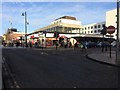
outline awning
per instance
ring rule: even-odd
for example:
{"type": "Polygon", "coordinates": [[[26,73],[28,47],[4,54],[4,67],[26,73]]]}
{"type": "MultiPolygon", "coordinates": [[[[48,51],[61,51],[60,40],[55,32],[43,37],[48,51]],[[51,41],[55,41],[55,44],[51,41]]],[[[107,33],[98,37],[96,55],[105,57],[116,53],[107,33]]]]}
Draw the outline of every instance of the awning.
{"type": "Polygon", "coordinates": [[[33,34],[32,36],[29,37],[32,39],[34,39],[35,38],[33,34]]]}

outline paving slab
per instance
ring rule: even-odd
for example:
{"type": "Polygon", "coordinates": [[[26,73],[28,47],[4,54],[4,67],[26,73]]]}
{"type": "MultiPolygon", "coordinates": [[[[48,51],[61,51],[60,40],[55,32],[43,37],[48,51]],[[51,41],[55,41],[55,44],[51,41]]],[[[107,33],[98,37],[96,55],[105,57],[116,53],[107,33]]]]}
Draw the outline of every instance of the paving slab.
{"type": "Polygon", "coordinates": [[[97,61],[101,63],[112,65],[116,66],[120,66],[116,63],[116,52],[115,51],[111,51],[111,59],[110,56],[110,52],[94,52],[87,54],[87,57],[92,60],[97,61]]]}

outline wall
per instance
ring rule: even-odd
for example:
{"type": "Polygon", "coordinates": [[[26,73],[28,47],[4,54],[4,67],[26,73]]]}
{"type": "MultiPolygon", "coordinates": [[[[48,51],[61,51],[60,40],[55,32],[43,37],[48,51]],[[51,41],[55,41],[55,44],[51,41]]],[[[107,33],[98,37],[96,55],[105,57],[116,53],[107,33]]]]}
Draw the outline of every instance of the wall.
{"type": "MultiPolygon", "coordinates": [[[[111,10],[110,11],[106,12],[106,25],[107,27],[111,25],[114,26],[115,28],[117,28],[117,24],[116,23],[117,22],[117,17],[116,16],[117,15],[117,9],[111,10]]],[[[113,33],[115,39],[117,38],[116,35],[117,34],[117,29],[115,30],[115,33],[113,33]]],[[[120,24],[119,24],[119,28],[120,28],[120,24]]],[[[119,11],[120,11],[120,8],[119,8],[119,11]]],[[[120,15],[119,15],[120,18],[120,15]]],[[[120,35],[120,34],[119,34],[120,35]]],[[[120,36],[119,37],[120,37],[120,36]]]]}
{"type": "Polygon", "coordinates": [[[59,19],[57,20],[52,22],[52,24],[59,23],[59,24],[62,23],[72,24],[77,25],[81,25],[81,22],[76,20],[63,19],[59,19]]]}

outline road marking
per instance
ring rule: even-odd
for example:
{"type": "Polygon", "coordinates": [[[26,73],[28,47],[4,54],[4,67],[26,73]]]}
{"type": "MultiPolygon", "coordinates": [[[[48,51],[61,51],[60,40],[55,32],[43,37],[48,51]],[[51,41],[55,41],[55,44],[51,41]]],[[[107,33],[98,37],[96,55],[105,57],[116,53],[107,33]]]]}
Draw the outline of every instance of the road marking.
{"type": "Polygon", "coordinates": [[[49,55],[47,53],[43,52],[40,53],[43,55],[49,55]]]}
{"type": "Polygon", "coordinates": [[[8,75],[10,75],[10,77],[11,77],[13,81],[9,80],[8,79],[8,83],[9,83],[11,88],[20,88],[20,87],[16,81],[13,75],[9,69],[9,68],[6,61],[5,62],[5,57],[2,57],[3,61],[3,65],[4,69],[6,72],[4,72],[8,75]]]}
{"type": "Polygon", "coordinates": [[[4,62],[5,60],[5,58],[3,57],[4,62]]]}
{"type": "Polygon", "coordinates": [[[28,50],[40,50],[41,51],[43,49],[39,49],[33,48],[28,50]]]}
{"type": "Polygon", "coordinates": [[[77,88],[75,85],[73,88],[77,88]]]}

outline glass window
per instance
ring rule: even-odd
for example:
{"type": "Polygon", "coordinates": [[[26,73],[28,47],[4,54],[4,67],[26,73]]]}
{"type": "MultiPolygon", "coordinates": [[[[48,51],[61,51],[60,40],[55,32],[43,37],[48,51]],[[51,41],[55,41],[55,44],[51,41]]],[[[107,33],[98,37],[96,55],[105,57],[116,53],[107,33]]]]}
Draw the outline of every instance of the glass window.
{"type": "Polygon", "coordinates": [[[98,30],[98,32],[101,32],[101,30],[98,30]]]}
{"type": "Polygon", "coordinates": [[[87,28],[90,29],[90,27],[87,28]]]}
{"type": "Polygon", "coordinates": [[[95,33],[97,33],[96,29],[94,32],[95,33]]]}
{"type": "Polygon", "coordinates": [[[91,26],[91,29],[93,29],[93,26],[91,26]]]}
{"type": "Polygon", "coordinates": [[[90,32],[93,33],[93,31],[90,32]]]}
{"type": "Polygon", "coordinates": [[[75,30],[75,28],[72,28],[72,30],[75,30]]]}
{"type": "Polygon", "coordinates": [[[98,25],[98,28],[100,28],[100,25],[98,25]]]}
{"type": "Polygon", "coordinates": [[[97,26],[94,26],[94,28],[97,28],[97,26]]]}
{"type": "Polygon", "coordinates": [[[106,26],[104,25],[106,24],[102,24],[102,27],[106,26]]]}

